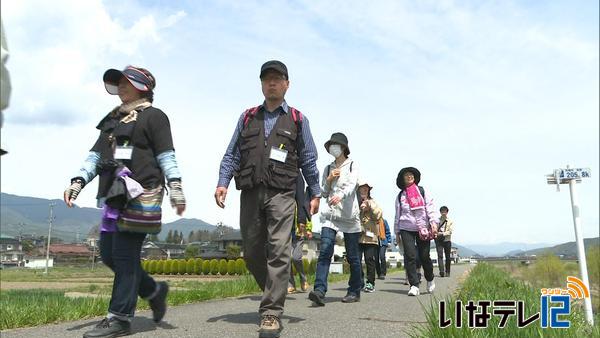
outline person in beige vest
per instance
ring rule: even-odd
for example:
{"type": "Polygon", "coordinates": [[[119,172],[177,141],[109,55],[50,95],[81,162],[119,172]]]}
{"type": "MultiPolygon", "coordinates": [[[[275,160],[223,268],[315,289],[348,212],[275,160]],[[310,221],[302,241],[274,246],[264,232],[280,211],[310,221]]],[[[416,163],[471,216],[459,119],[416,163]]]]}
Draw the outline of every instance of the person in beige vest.
{"type": "Polygon", "coordinates": [[[363,291],[369,293],[374,291],[376,266],[376,259],[378,259],[380,238],[380,221],[382,218],[382,211],[370,194],[372,188],[367,182],[361,182],[359,186],[361,231],[361,235],[359,241],[362,254],[363,252],[367,273],[366,272],[367,282],[364,287],[363,291]]]}
{"type": "Polygon", "coordinates": [[[439,223],[439,230],[437,238],[435,240],[438,258],[439,273],[440,277],[450,277],[451,259],[451,237],[453,230],[453,222],[447,216],[449,211],[448,207],[442,206],[440,209],[440,213],[441,215],[439,223]],[[445,265],[444,262],[444,254],[445,256],[445,265]]]}

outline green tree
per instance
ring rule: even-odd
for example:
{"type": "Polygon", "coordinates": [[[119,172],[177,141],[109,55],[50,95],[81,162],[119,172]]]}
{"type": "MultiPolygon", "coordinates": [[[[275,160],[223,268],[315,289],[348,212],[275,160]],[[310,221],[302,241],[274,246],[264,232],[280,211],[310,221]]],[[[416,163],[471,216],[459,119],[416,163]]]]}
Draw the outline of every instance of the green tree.
{"type": "Polygon", "coordinates": [[[184,255],[186,259],[193,258],[194,258],[199,255],[199,247],[196,245],[188,245],[185,250],[185,254],[184,255]]]}
{"type": "Polygon", "coordinates": [[[210,268],[211,274],[216,275],[219,273],[219,261],[216,259],[212,259],[210,262],[210,268]]]}
{"type": "Polygon", "coordinates": [[[234,260],[240,257],[241,249],[241,247],[240,246],[231,244],[232,245],[228,245],[226,249],[227,257],[230,260],[234,260]]]}
{"type": "Polygon", "coordinates": [[[194,236],[195,234],[193,230],[188,234],[188,243],[190,243],[194,241],[194,236]]]}
{"type": "Polygon", "coordinates": [[[204,260],[202,263],[202,273],[205,275],[209,275],[211,271],[210,265],[210,261],[208,260],[204,260]]]}
{"type": "Polygon", "coordinates": [[[196,258],[195,261],[194,273],[197,275],[200,275],[202,272],[202,266],[203,262],[202,258],[196,258]]]}
{"type": "Polygon", "coordinates": [[[227,263],[227,273],[230,275],[235,275],[236,273],[236,264],[235,260],[229,260],[227,263]]]}
{"type": "Polygon", "coordinates": [[[172,243],[174,242],[173,231],[171,230],[169,230],[165,241],[167,242],[165,243],[172,243]]]}
{"type": "Polygon", "coordinates": [[[228,271],[227,269],[228,267],[227,260],[223,259],[222,258],[219,262],[219,271],[221,275],[226,275],[228,271]]]}

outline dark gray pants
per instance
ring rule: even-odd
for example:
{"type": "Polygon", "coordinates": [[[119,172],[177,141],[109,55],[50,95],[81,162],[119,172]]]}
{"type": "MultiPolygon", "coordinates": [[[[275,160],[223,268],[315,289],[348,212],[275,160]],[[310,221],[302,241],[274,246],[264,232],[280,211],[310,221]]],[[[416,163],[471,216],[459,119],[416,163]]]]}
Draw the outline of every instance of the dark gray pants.
{"type": "Polygon", "coordinates": [[[290,274],[291,242],[291,231],[294,219],[295,207],[295,192],[268,188],[262,184],[252,189],[242,191],[241,196],[240,226],[243,242],[243,255],[249,270],[262,290],[263,294],[259,309],[260,315],[273,315],[281,317],[287,293],[287,285],[290,274]]]}
{"type": "MultiPolygon", "coordinates": [[[[296,239],[292,239],[292,253],[291,255],[292,263],[296,269],[296,271],[300,276],[301,285],[306,282],[307,282],[307,278],[304,269],[302,260],[303,258],[303,249],[304,239],[300,237],[296,236],[296,239]]],[[[295,288],[295,276],[292,269],[290,269],[289,287],[295,288]]]]}

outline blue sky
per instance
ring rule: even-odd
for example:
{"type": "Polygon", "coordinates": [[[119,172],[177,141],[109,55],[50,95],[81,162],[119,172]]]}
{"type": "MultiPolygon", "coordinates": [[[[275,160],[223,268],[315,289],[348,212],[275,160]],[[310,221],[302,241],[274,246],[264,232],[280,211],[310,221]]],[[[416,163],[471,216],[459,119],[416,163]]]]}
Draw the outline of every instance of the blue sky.
{"type": "MultiPolygon", "coordinates": [[[[269,59],[280,59],[288,65],[291,83],[286,100],[308,116],[320,152],[319,169],[331,160],[322,145],[334,131],[347,133],[352,154],[365,178],[372,182],[374,198],[383,206],[385,218],[393,219],[396,175],[403,166],[417,166],[423,174],[422,184],[438,205],[447,204],[457,225],[454,240],[460,243],[536,242],[559,243],[574,239],[567,186],[559,193],[545,182],[544,175],[566,165],[592,168],[592,178],[578,185],[585,237],[598,236],[599,102],[598,1],[323,1],[143,1],[2,1],[2,16],[11,54],[8,65],[13,81],[12,103],[6,112],[1,144],[12,152],[2,159],[2,192],[50,198],[59,198],[97,136],[94,126],[117,101],[105,92],[100,78],[107,68],[139,65],[150,69],[157,78],[155,104],[169,115],[189,206],[186,216],[238,226],[239,196],[232,183],[225,210],[219,210],[213,202],[218,166],[240,112],[263,101],[258,76],[260,64],[269,59]]],[[[95,182],[86,188],[77,203],[82,206],[94,206],[95,182]]],[[[166,221],[177,219],[165,202],[166,221]]]]}

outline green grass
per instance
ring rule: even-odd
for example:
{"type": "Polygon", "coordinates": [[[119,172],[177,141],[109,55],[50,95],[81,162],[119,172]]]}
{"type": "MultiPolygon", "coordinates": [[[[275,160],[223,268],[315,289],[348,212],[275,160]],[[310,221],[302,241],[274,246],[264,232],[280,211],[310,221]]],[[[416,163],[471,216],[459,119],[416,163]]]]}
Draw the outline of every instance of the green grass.
{"type": "MultiPolygon", "coordinates": [[[[0,326],[1,330],[89,318],[106,314],[109,300],[107,297],[73,298],[64,297],[64,291],[50,290],[12,290],[0,292],[0,326]]],[[[178,285],[184,286],[186,290],[172,290],[168,296],[168,304],[172,306],[223,298],[234,297],[261,293],[260,289],[251,275],[244,275],[232,280],[205,282],[195,281],[185,281],[178,285]]],[[[110,295],[110,287],[104,285],[100,286],[93,284],[82,288],[78,291],[85,292],[92,292],[102,295],[110,295]]],[[[346,274],[329,274],[328,282],[333,283],[343,281],[350,277],[346,274]]],[[[148,309],[147,301],[139,300],[137,310],[143,310],[148,309]]],[[[314,285],[314,275],[309,275],[309,284],[314,285]]],[[[399,269],[388,269],[389,274],[399,271],[399,269]]],[[[23,275],[16,274],[15,279],[22,278],[23,275]]],[[[65,271],[64,276],[69,274],[73,271],[65,271]]]]}
{"type": "MultiPolygon", "coordinates": [[[[463,309],[463,328],[456,328],[454,323],[448,328],[439,328],[439,317],[438,302],[436,301],[425,307],[427,324],[415,327],[410,333],[413,337],[531,337],[600,337],[600,327],[598,323],[600,316],[595,317],[596,325],[592,328],[586,324],[580,302],[571,306],[571,315],[567,317],[571,322],[571,327],[567,329],[542,329],[539,320],[522,329],[517,328],[515,316],[511,316],[505,328],[498,328],[500,317],[492,315],[487,329],[469,329],[466,313],[463,309]]],[[[479,263],[471,272],[469,276],[464,282],[456,295],[446,299],[448,314],[455,314],[455,299],[463,300],[463,308],[468,300],[525,300],[525,310],[526,318],[540,311],[540,290],[524,282],[511,277],[509,273],[503,270],[486,263],[479,263]]]]}
{"type": "Polygon", "coordinates": [[[98,264],[95,269],[78,267],[56,267],[50,268],[48,274],[44,274],[44,269],[13,268],[0,270],[0,279],[4,282],[27,282],[60,281],[69,278],[75,278],[82,280],[97,278],[112,278],[113,274],[111,270],[102,264],[98,264]]]}

